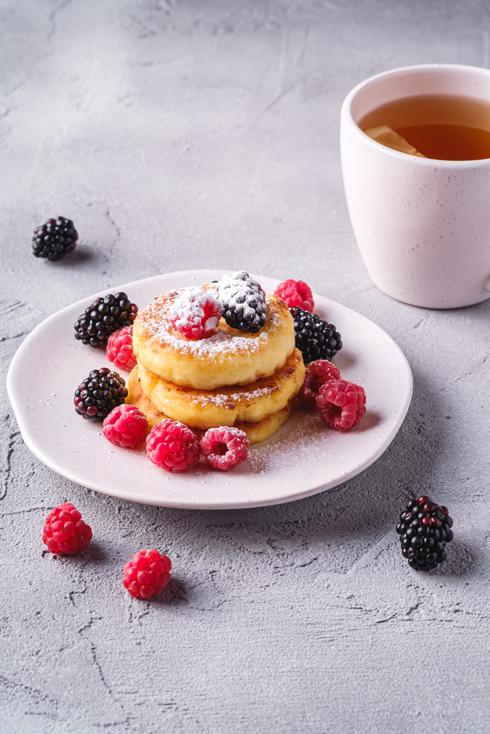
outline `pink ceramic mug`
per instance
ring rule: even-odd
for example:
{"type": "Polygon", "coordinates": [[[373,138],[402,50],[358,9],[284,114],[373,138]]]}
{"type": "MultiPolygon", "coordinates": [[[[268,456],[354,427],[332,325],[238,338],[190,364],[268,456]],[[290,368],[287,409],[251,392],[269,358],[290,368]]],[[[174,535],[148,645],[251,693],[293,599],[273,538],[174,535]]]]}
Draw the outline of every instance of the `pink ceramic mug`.
{"type": "Polygon", "coordinates": [[[456,65],[425,65],[397,69],[374,76],[355,87],[344,100],[341,113],[341,150],[344,184],[351,221],[358,246],[371,279],[383,291],[394,298],[413,305],[432,308],[450,308],[471,305],[490,298],[490,159],[471,161],[444,161],[408,155],[379,144],[366,135],[357,124],[368,112],[392,100],[419,94],[452,94],[473,97],[490,101],[490,71],[482,68],[456,65]]]}

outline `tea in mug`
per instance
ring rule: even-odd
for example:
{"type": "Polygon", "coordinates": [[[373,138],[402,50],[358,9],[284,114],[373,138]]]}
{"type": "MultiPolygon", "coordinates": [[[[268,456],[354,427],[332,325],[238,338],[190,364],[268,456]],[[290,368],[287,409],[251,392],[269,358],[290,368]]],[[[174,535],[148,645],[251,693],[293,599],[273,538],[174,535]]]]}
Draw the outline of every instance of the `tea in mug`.
{"type": "Polygon", "coordinates": [[[380,143],[409,154],[441,160],[474,160],[490,158],[490,101],[457,95],[435,95],[424,94],[397,99],[380,106],[363,117],[359,123],[361,129],[380,143]]]}

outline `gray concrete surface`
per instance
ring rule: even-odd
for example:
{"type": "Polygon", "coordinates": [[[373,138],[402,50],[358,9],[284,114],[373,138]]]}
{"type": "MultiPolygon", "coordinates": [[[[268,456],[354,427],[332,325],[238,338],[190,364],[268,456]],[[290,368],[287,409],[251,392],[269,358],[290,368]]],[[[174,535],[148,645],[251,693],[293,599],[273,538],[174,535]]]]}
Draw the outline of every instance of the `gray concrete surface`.
{"type": "Polygon", "coordinates": [[[2,384],[0,518],[0,730],[7,733],[96,732],[488,732],[489,430],[489,304],[452,312],[421,311],[386,299],[369,281],[357,253],[343,198],[337,139],[339,104],[351,86],[367,75],[402,64],[436,61],[489,65],[489,4],[483,0],[452,2],[358,0],[184,1],[171,0],[26,2],[0,2],[1,316],[0,356],[3,371],[28,330],[58,308],[107,286],[169,270],[202,267],[245,268],[280,277],[302,276],[316,289],[375,319],[397,339],[413,366],[416,393],[407,419],[392,447],[371,469],[339,489],[289,506],[240,512],[181,512],[130,505],[94,494],[59,477],[40,464],[23,445],[2,384]],[[409,497],[424,490],[449,506],[455,520],[456,539],[446,566],[428,576],[414,573],[402,562],[393,528],[397,513],[409,497]],[[169,551],[176,567],[172,588],[161,601],[149,604],[130,600],[120,587],[120,567],[137,548],[153,546],[169,551]],[[75,501],[94,527],[96,542],[80,557],[62,561],[43,552],[39,534],[48,509],[66,498],[75,501]],[[29,254],[33,226],[57,213],[74,218],[84,243],[75,255],[53,266],[29,254]]]}

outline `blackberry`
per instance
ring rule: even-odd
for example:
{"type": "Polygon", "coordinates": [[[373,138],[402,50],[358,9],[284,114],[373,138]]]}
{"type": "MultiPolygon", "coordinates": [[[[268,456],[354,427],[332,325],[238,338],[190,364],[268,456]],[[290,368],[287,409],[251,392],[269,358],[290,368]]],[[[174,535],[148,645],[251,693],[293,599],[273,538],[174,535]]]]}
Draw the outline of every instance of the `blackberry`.
{"type": "Polygon", "coordinates": [[[95,300],[78,318],[74,325],[75,338],[93,347],[104,346],[112,333],[133,323],[138,310],[136,305],[131,303],[126,293],[121,292],[114,294],[109,294],[95,300]]]}
{"type": "Polygon", "coordinates": [[[123,403],[128,393],[124,380],[119,374],[106,368],[92,370],[87,377],[78,387],[74,395],[75,411],[85,419],[102,421],[115,407],[123,403]]]}
{"type": "Polygon", "coordinates": [[[335,326],[321,319],[316,315],[298,307],[290,309],[294,322],[295,338],[296,346],[302,353],[305,364],[320,359],[326,359],[331,361],[336,354],[342,347],[341,334],[336,330],[335,326]]]}
{"type": "Polygon", "coordinates": [[[241,271],[223,277],[218,286],[218,299],[223,309],[222,316],[230,327],[249,332],[257,332],[264,326],[266,318],[266,305],[265,294],[259,283],[251,278],[247,272],[241,271]]]}
{"type": "Polygon", "coordinates": [[[409,565],[416,570],[432,570],[445,560],[446,556],[445,549],[446,543],[452,541],[453,537],[452,525],[454,520],[449,516],[447,508],[436,504],[429,497],[423,496],[415,500],[410,501],[405,511],[401,513],[399,522],[396,527],[396,531],[400,536],[401,547],[403,556],[408,559],[409,565]]]}
{"type": "Polygon", "coordinates": [[[33,254],[37,257],[46,258],[52,261],[60,259],[75,248],[78,238],[78,234],[72,221],[64,217],[59,217],[56,219],[52,218],[48,219],[46,223],[36,228],[33,235],[32,246],[33,254]]]}

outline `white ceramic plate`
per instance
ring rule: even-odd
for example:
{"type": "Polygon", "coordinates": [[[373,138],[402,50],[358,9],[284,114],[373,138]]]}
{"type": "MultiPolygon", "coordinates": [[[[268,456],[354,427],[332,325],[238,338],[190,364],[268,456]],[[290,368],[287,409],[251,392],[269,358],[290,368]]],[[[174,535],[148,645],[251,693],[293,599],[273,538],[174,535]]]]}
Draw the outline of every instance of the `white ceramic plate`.
{"type": "MultiPolygon", "coordinates": [[[[315,295],[316,311],[335,325],[342,335],[345,346],[336,359],[343,376],[364,386],[367,394],[368,412],[358,427],[349,433],[338,433],[323,426],[317,417],[298,410],[271,440],[252,449],[246,462],[231,472],[221,473],[204,466],[192,472],[178,475],[169,474],[149,462],[143,453],[115,448],[104,439],[100,425],[85,421],[75,413],[72,402],[74,390],[91,369],[109,365],[103,351],[84,346],[73,338],[73,324],[78,316],[100,293],[59,311],[42,322],[23,342],[11,363],[7,380],[8,393],[25,443],[38,458],[54,471],[81,485],[126,500],[175,508],[217,509],[265,506],[296,500],[333,487],[355,476],[372,464],[386,449],[398,431],[408,409],[412,393],[412,375],[407,361],[400,349],[381,328],[363,316],[322,296],[315,295]]],[[[142,308],[159,293],[172,288],[201,283],[221,277],[224,272],[202,270],[166,274],[112,288],[111,292],[124,291],[142,308]]],[[[278,281],[256,275],[267,291],[273,291],[278,281]]]]}

